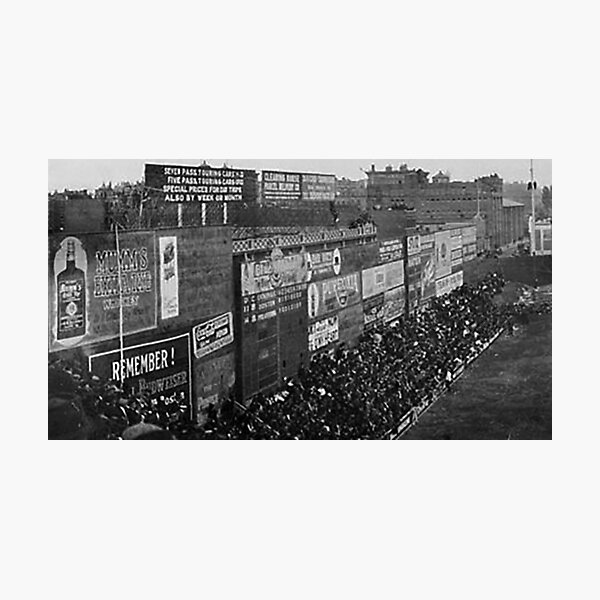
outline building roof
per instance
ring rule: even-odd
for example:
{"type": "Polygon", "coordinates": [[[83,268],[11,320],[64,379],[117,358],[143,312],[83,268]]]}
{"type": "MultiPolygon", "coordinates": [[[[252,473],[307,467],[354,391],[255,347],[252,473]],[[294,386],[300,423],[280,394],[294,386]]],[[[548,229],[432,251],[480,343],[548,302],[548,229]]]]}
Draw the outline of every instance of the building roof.
{"type": "Polygon", "coordinates": [[[514,201],[507,199],[503,199],[503,207],[522,207],[525,205],[524,204],[514,201]]]}

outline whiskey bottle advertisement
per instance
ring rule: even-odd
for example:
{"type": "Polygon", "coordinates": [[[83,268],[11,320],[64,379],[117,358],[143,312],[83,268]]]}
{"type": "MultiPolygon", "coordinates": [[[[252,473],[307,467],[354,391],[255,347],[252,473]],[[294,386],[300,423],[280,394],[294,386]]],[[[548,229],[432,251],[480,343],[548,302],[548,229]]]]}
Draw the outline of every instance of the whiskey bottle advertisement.
{"type": "MultiPolygon", "coordinates": [[[[83,337],[86,333],[86,274],[82,268],[88,265],[78,264],[77,255],[83,254],[80,242],[74,238],[67,238],[61,245],[62,252],[57,253],[58,270],[62,262],[63,268],[56,277],[57,309],[56,338],[61,341],[68,341],[83,337]],[[76,245],[79,245],[80,252],[76,252],[76,245]],[[64,257],[61,262],[60,254],[64,257]],[[63,251],[66,244],[66,253],[63,251]]],[[[86,261],[84,256],[82,262],[86,261]]]]}

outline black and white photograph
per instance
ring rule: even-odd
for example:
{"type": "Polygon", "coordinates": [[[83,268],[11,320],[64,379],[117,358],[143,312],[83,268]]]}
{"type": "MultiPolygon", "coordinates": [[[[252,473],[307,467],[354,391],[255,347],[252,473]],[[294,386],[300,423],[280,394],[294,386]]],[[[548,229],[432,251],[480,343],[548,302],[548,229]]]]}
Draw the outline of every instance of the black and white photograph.
{"type": "Polygon", "coordinates": [[[364,160],[191,159],[185,160],[50,160],[48,171],[48,438],[61,440],[552,440],[552,161],[548,159],[364,160]]]}
{"type": "Polygon", "coordinates": [[[3,320],[5,459],[6,597],[121,600],[382,600],[536,600],[597,598],[594,545],[598,499],[592,462],[597,454],[597,324],[595,263],[598,252],[598,203],[595,199],[598,41],[594,4],[567,6],[533,0],[482,2],[349,2],[201,1],[85,3],[59,0],[52,3],[14,3],[4,8],[3,181],[5,185],[3,320]]]}

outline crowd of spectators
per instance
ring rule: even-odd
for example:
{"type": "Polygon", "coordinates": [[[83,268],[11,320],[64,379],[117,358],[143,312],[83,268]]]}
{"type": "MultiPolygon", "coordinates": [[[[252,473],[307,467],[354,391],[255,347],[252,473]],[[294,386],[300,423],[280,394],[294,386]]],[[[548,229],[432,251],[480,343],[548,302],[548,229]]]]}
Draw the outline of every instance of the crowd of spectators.
{"type": "Polygon", "coordinates": [[[482,352],[490,340],[505,327],[511,335],[519,324],[527,324],[530,315],[551,310],[547,303],[522,302],[502,304],[494,300],[506,283],[499,274],[491,274],[475,286],[466,285],[443,297],[434,299],[425,310],[388,326],[364,334],[354,347],[341,346],[330,352],[318,355],[277,393],[256,396],[244,407],[232,399],[218,408],[210,409],[205,424],[199,427],[162,409],[159,404],[127,395],[111,382],[102,381],[88,373],[84,365],[63,364],[58,360],[49,365],[49,437],[61,439],[272,439],[382,439],[389,435],[406,416],[429,404],[435,396],[451,386],[457,373],[482,352]]]}
{"type": "Polygon", "coordinates": [[[396,427],[399,421],[412,410],[427,403],[439,389],[450,385],[457,371],[481,352],[484,347],[503,327],[507,318],[505,312],[494,303],[494,296],[502,290],[504,282],[501,276],[492,274],[475,287],[466,285],[448,295],[434,300],[425,311],[400,321],[393,326],[365,334],[354,348],[340,347],[333,352],[319,355],[277,394],[256,396],[247,408],[211,414],[204,429],[206,437],[221,439],[381,439],[396,427]]]}

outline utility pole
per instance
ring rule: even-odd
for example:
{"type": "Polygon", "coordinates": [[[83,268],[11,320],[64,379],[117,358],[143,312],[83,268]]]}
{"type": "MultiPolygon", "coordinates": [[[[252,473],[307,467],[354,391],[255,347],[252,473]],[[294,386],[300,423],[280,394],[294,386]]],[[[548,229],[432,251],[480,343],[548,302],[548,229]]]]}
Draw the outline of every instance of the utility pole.
{"type": "Polygon", "coordinates": [[[538,288],[536,262],[535,258],[536,256],[536,223],[535,200],[535,192],[537,188],[537,183],[534,176],[534,168],[533,159],[530,159],[530,177],[529,188],[531,192],[532,213],[531,230],[531,255],[533,259],[534,279],[534,284],[536,289],[538,288]]]}
{"type": "Polygon", "coordinates": [[[116,243],[117,260],[118,270],[118,282],[119,304],[119,345],[120,365],[119,372],[121,375],[121,386],[123,387],[124,383],[124,379],[123,375],[124,371],[123,365],[124,359],[124,342],[123,319],[123,294],[122,271],[119,234],[118,223],[114,220],[114,227],[116,243]]]}
{"type": "Polygon", "coordinates": [[[532,215],[531,228],[530,237],[531,235],[531,255],[535,257],[536,251],[535,243],[536,241],[535,235],[536,231],[536,222],[535,199],[535,191],[537,187],[537,183],[534,177],[534,169],[533,158],[530,161],[530,178],[529,187],[531,194],[532,215]]]}

